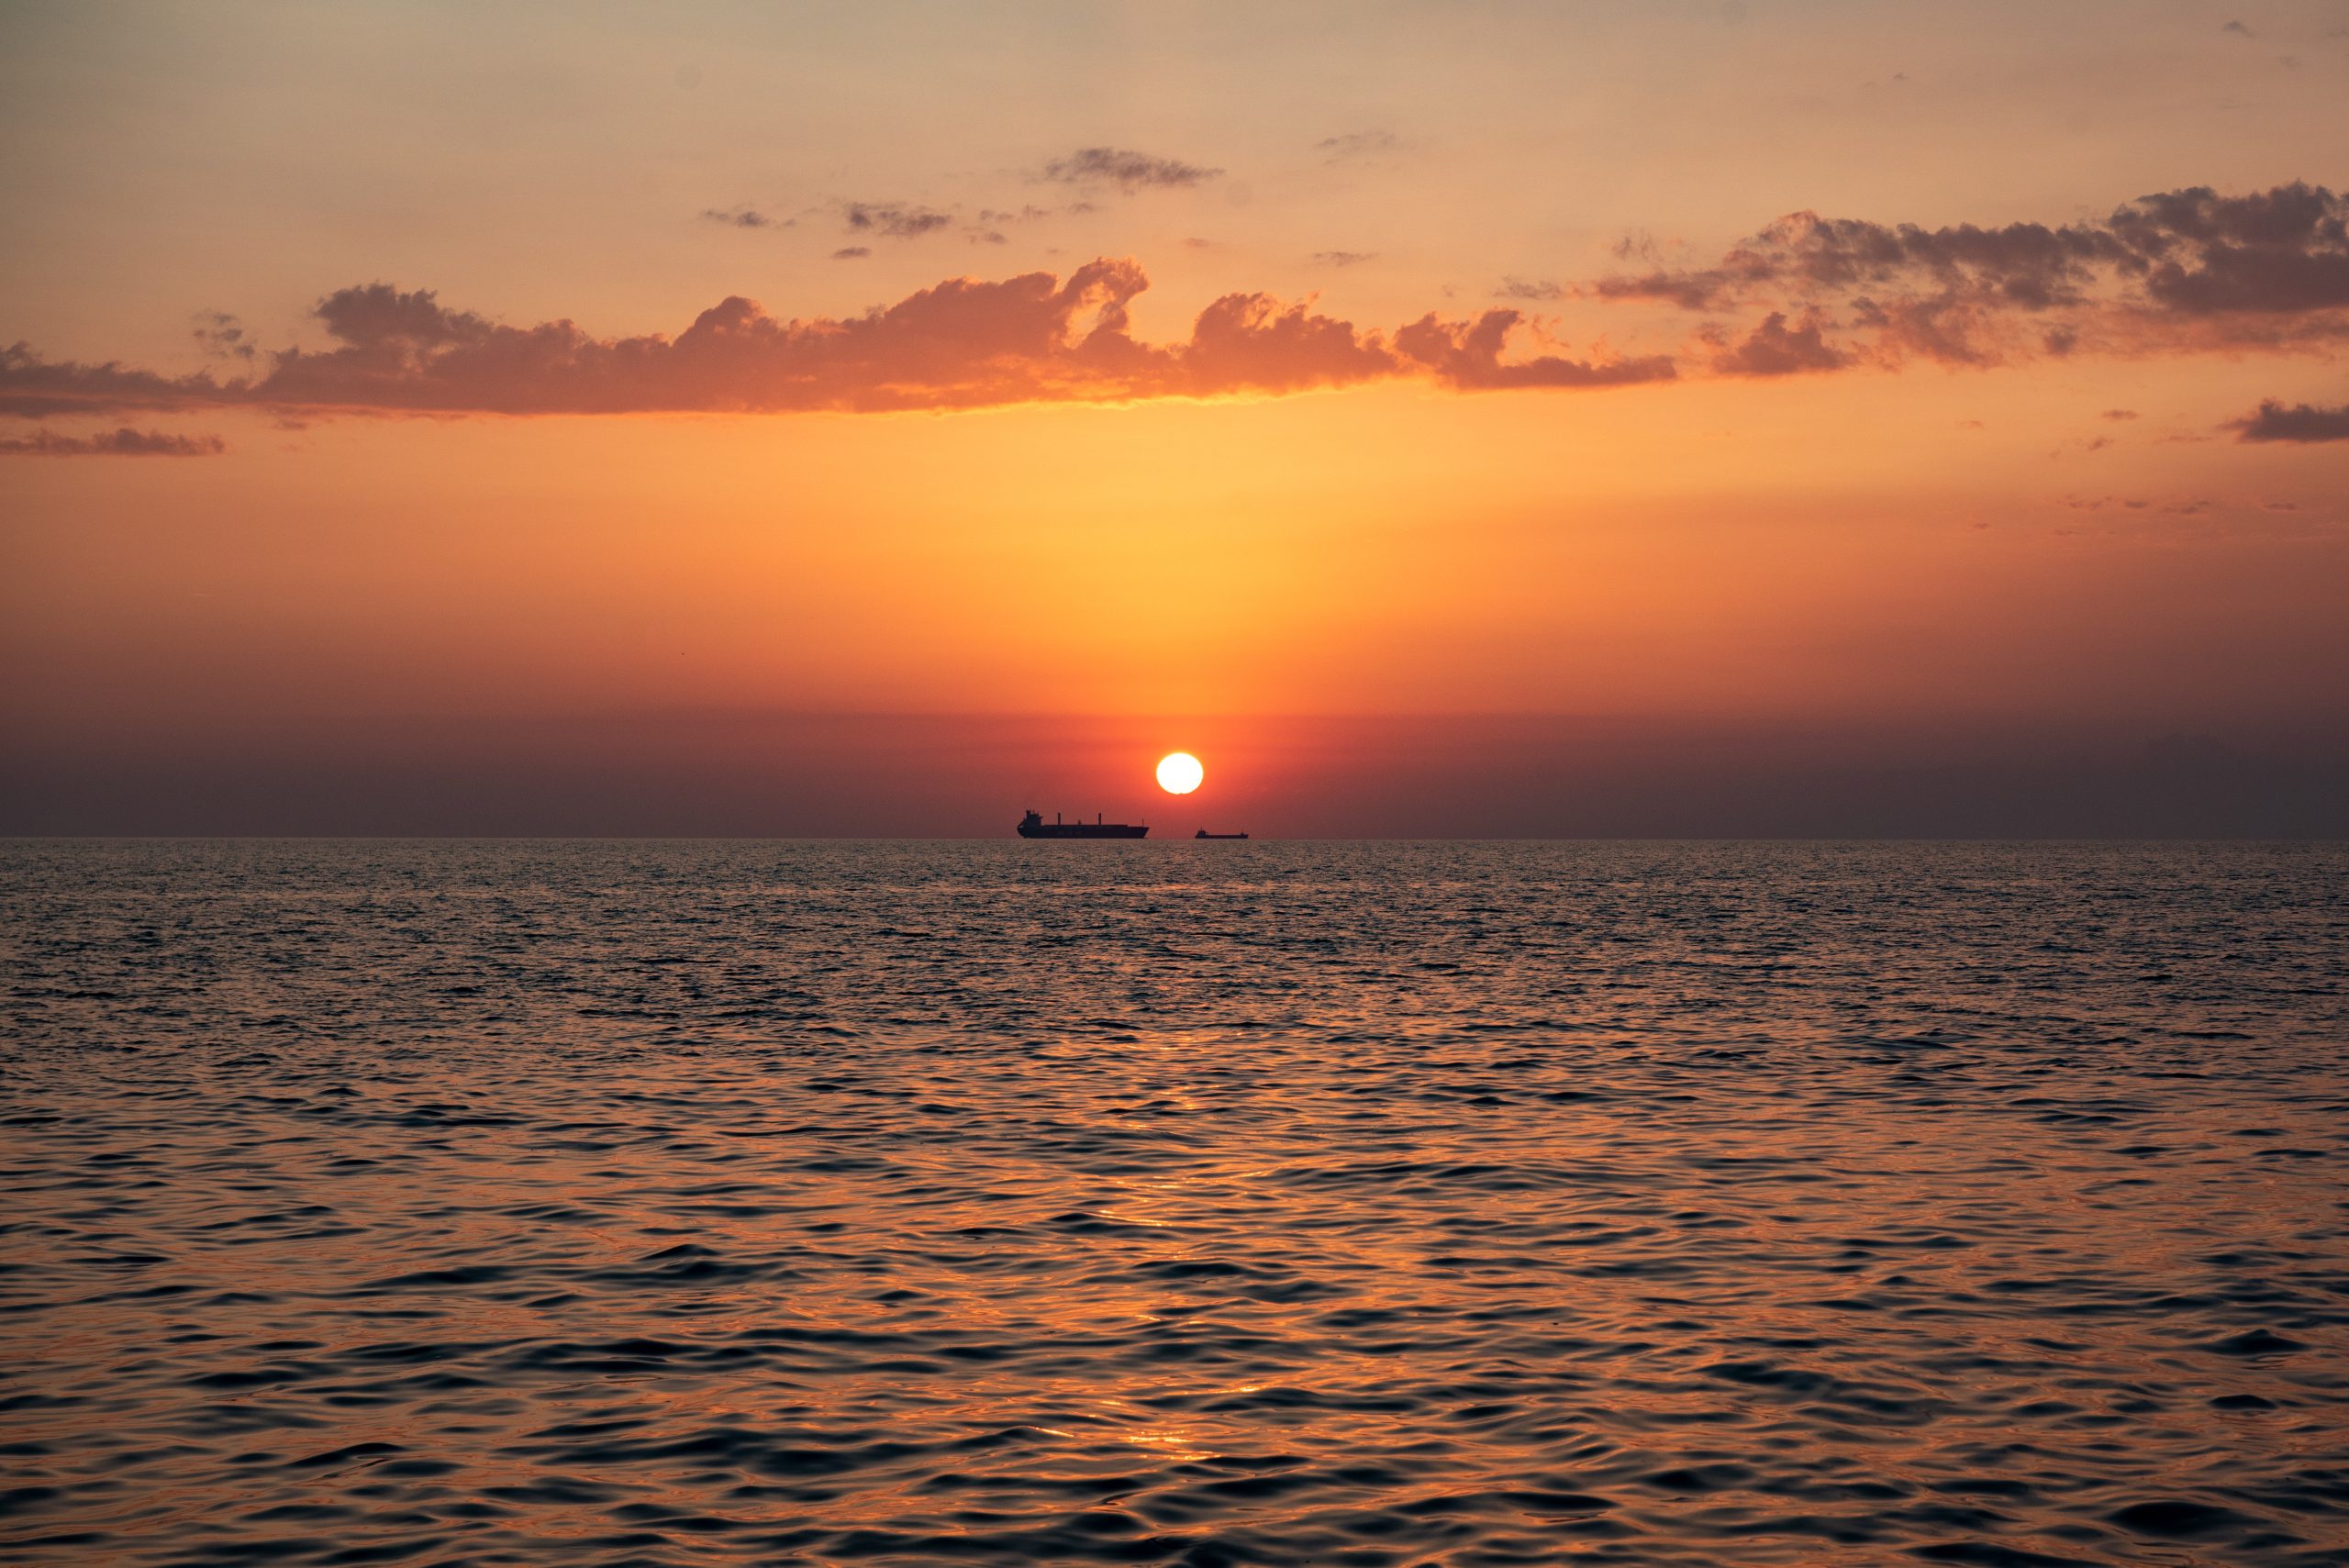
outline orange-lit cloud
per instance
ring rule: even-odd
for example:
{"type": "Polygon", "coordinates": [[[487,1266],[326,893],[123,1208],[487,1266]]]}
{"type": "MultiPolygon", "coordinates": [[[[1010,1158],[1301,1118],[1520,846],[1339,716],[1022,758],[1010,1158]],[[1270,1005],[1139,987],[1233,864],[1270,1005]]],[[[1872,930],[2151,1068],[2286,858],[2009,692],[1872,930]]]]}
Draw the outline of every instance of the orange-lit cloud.
{"type": "MultiPolygon", "coordinates": [[[[1955,366],[2009,363],[2044,354],[2303,348],[2349,336],[2349,197],[2299,183],[2239,197],[2198,187],[2139,198],[2090,224],[1924,228],[1797,214],[1776,222],[1708,267],[1607,277],[1571,292],[1586,302],[1662,301],[1704,316],[1685,342],[1654,351],[1579,357],[1511,350],[1528,319],[1509,307],[1455,321],[1431,313],[1388,334],[1259,292],[1230,293],[1205,307],[1186,340],[1151,345],[1131,335],[1129,307],[1149,281],[1133,259],[1097,259],[1062,280],[1041,271],[999,280],[952,278],[857,317],[783,319],[739,295],[708,308],[677,337],[597,338],[564,318],[515,328],[382,283],[335,291],[314,312],[334,346],[258,356],[239,335],[233,353],[268,370],[235,380],[44,359],[22,343],[0,351],[0,412],[23,417],[239,405],[306,411],[540,414],[963,409],[1020,404],[1278,394],[1408,378],[1461,391],[1605,387],[1675,379],[1685,354],[1723,377],[1770,378],[1921,359],[1955,366]],[[1760,309],[1742,329],[1722,317],[1760,309]]],[[[1214,172],[1092,148],[1062,163],[1126,184],[1182,183],[1214,172]]],[[[952,220],[924,207],[849,203],[845,220],[858,235],[915,239],[952,220]]],[[[1546,298],[1553,284],[1511,282],[1515,296],[1546,298]]]]}
{"type": "Polygon", "coordinates": [[[1456,388],[1607,385],[1670,376],[1667,358],[1583,362],[1552,356],[1503,360],[1517,312],[1491,310],[1474,322],[1447,323],[1431,315],[1396,334],[1392,347],[1380,334],[1264,294],[1230,294],[1205,308],[1186,342],[1151,346],[1130,335],[1128,306],[1149,281],[1132,260],[1100,260],[1080,268],[1063,283],[1041,272],[994,282],[952,279],[857,318],[783,321],[740,295],[707,309],[680,336],[599,339],[564,319],[519,328],[442,306],[431,291],[403,292],[383,284],[338,290],[315,310],[336,348],[281,350],[258,379],[222,382],[206,373],[174,378],[118,365],[45,361],[21,343],[0,352],[0,411],[28,417],[102,410],[242,405],[328,411],[539,414],[679,411],[760,412],[971,408],[1021,403],[1283,393],[1417,375],[1456,388]]]}

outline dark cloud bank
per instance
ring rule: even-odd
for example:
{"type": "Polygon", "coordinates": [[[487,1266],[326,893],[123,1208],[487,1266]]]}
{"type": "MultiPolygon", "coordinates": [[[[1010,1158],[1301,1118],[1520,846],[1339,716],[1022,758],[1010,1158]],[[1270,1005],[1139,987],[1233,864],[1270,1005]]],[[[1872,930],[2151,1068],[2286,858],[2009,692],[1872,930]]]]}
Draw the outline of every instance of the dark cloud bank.
{"type": "MultiPolygon", "coordinates": [[[[1709,266],[1615,274],[1575,286],[1512,281],[1509,296],[1666,304],[1700,317],[1677,352],[1579,357],[1528,351],[1520,312],[1505,306],[1457,320],[1434,314],[1386,332],[1258,293],[1228,294],[1201,311],[1186,340],[1152,345],[1132,336],[1128,307],[1149,282],[1133,260],[1099,259],[1062,279],[1039,272],[999,280],[952,279],[851,318],[782,319],[740,295],[719,302],[677,336],[595,337],[565,318],[518,328],[442,305],[433,292],[372,284],[329,294],[315,311],[331,346],[240,356],[255,372],[231,380],[43,358],[24,342],[0,350],[0,413],[28,417],[239,406],[311,412],[578,413],[952,409],[1033,402],[1280,394],[1408,378],[1459,390],[1605,387],[1675,379],[1684,363],[1714,375],[1768,378],[1895,366],[1916,358],[1956,366],[2009,363],[2045,355],[2304,349],[2349,338],[2349,197],[2296,183],[2233,197],[2199,186],[2140,198],[2093,222],[1931,228],[1794,214],[1738,244],[1709,266]]],[[[1114,149],[1090,148],[1049,166],[1049,178],[1139,186],[1194,184],[1218,172],[1114,149]]],[[[2336,439],[2339,410],[2267,405],[2235,427],[2245,440],[2336,439]]],[[[852,204],[845,219],[858,235],[909,239],[952,221],[925,208],[852,204]]]]}
{"type": "Polygon", "coordinates": [[[2262,403],[2256,411],[2233,425],[2241,440],[2258,442],[2317,443],[2349,439],[2349,406],[2332,407],[2306,405],[2288,406],[2272,400],[2262,403]]]}

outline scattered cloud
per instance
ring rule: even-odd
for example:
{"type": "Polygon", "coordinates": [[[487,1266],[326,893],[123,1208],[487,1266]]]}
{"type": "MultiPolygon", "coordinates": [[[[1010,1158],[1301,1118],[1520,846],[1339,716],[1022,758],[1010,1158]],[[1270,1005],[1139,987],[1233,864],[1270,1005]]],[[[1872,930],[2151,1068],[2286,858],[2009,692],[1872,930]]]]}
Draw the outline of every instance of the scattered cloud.
{"type": "MultiPolygon", "coordinates": [[[[1120,401],[1158,396],[1267,394],[1407,377],[1460,389],[1611,386],[1675,379],[1692,365],[1710,375],[1766,379],[1923,361],[1955,366],[2008,363],[2043,354],[2295,350],[2349,341],[2349,197],[2298,183],[2241,196],[2196,186],[2137,199],[2092,222],[1928,228],[1793,214],[1701,266],[1677,266],[1644,239],[1620,252],[1640,269],[1576,285],[1510,276],[1497,292],[1513,303],[1666,301],[1698,313],[1700,324],[1670,352],[1601,350],[1575,358],[1540,339],[1557,328],[1505,306],[1456,320],[1435,312],[1386,332],[1256,292],[1230,293],[1197,313],[1187,339],[1152,344],[1131,335],[1127,308],[1149,283],[1135,261],[1099,259],[1062,279],[1043,271],[992,281],[958,276],[851,317],[779,318],[740,295],[718,302],[674,337],[598,338],[563,318],[511,327],[383,283],[340,289],[315,307],[325,347],[261,350],[233,317],[211,312],[195,328],[213,364],[183,376],[122,364],[46,360],[23,342],[0,350],[0,416],[26,418],[248,406],[285,417],[417,411],[508,414],[976,407],[1027,401],[1120,401]]],[[[1003,230],[913,204],[845,202],[837,208],[850,233],[835,260],[864,259],[877,243],[956,228],[974,243],[1000,243],[1003,230]]],[[[2349,409],[2270,404],[2228,428],[2246,442],[2349,439],[2349,409]]],[[[1164,161],[1096,148],[1071,161],[1106,179],[1175,182],[1164,161]]],[[[1321,251],[1315,263],[1338,268],[1370,260],[1368,252],[1321,251]]],[[[1052,208],[983,216],[1023,222],[1052,208]]]]}
{"type": "Polygon", "coordinates": [[[0,351],[0,413],[27,416],[112,409],[252,406],[284,415],[429,412],[525,415],[685,411],[765,412],[971,408],[1035,401],[1125,401],[1150,397],[1275,394],[1411,377],[1458,389],[1610,386],[1672,377],[1671,359],[1507,358],[1520,316],[1504,309],[1456,323],[1431,314],[1388,336],[1258,292],[1226,295],[1198,314],[1187,339],[1152,345],[1131,336],[1128,306],[1149,283],[1136,261],[1106,258],[1079,268],[1063,282],[1041,271],[997,281],[953,278],[855,317],[784,320],[739,295],[707,309],[677,337],[596,338],[566,319],[514,328],[441,305],[435,294],[378,284],[337,290],[314,310],[333,347],[273,352],[265,373],[238,381],[41,359],[22,343],[0,351]]]}
{"type": "Polygon", "coordinates": [[[2225,22],[2220,29],[2222,33],[2239,36],[2246,39],[2254,38],[2256,35],[2253,28],[2238,19],[2225,22]]]}
{"type": "Polygon", "coordinates": [[[2319,443],[2349,439],[2349,406],[2329,407],[2306,404],[2288,406],[2275,400],[2263,401],[2255,412],[2225,427],[2235,430],[2239,440],[2248,442],[2319,443]]]}
{"type": "Polygon", "coordinates": [[[922,206],[898,203],[871,203],[852,201],[842,204],[841,212],[849,230],[900,239],[916,239],[952,225],[953,220],[949,214],[922,206]]]}
{"type": "Polygon", "coordinates": [[[1951,364],[1987,364],[2089,347],[2134,351],[2165,345],[2288,347],[2314,336],[2349,336],[2349,197],[2299,183],[2240,196],[2196,186],[2137,198],[2099,220],[2059,226],[2028,223],[1928,228],[1798,213],[1780,219],[1703,267],[1659,267],[1597,278],[1579,292],[1604,301],[1655,301],[1709,315],[1742,306],[1842,317],[1851,330],[1835,347],[1849,362],[1927,359],[1951,364]]]}
{"type": "Polygon", "coordinates": [[[217,311],[198,313],[193,335],[209,357],[250,361],[256,357],[257,348],[248,340],[245,329],[235,316],[217,311]]]}
{"type": "Polygon", "coordinates": [[[1363,130],[1325,138],[1315,144],[1314,150],[1321,154],[1325,163],[1332,164],[1375,159],[1391,154],[1401,149],[1402,143],[1394,133],[1385,130],[1363,130]]]}
{"type": "Polygon", "coordinates": [[[778,220],[754,208],[746,206],[729,209],[707,208],[699,215],[702,220],[740,228],[752,229],[790,226],[790,220],[778,220]]]}
{"type": "Polygon", "coordinates": [[[1312,259],[1317,265],[1338,268],[1346,268],[1374,260],[1377,253],[1338,250],[1317,252],[1312,259]]]}
{"type": "Polygon", "coordinates": [[[1565,298],[1567,291],[1563,284],[1550,280],[1528,280],[1512,276],[1505,278],[1495,292],[1499,297],[1527,302],[1553,302],[1565,298]]]}
{"type": "Polygon", "coordinates": [[[0,439],[0,456],[46,456],[199,457],[217,455],[228,450],[224,441],[217,436],[184,436],[126,427],[90,436],[61,436],[43,428],[28,437],[0,439]]]}
{"type": "Polygon", "coordinates": [[[1180,188],[1195,186],[1220,176],[1225,171],[1115,148],[1092,146],[1045,164],[1041,178],[1069,184],[1113,183],[1128,194],[1145,188],[1180,188]]]}

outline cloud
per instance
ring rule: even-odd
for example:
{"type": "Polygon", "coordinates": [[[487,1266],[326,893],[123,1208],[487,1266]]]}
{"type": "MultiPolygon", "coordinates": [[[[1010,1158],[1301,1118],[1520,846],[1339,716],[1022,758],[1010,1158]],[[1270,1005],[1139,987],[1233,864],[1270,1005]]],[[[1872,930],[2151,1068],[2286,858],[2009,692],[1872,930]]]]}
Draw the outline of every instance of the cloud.
{"type": "Polygon", "coordinates": [[[851,246],[841,248],[831,252],[831,260],[852,260],[867,258],[872,254],[871,248],[863,246],[851,246]]]}
{"type": "Polygon", "coordinates": [[[1708,315],[1739,307],[1844,316],[1857,332],[1834,350],[1890,363],[1916,356],[1953,364],[1991,364],[2092,346],[2132,351],[2168,345],[2282,347],[2349,330],[2349,200],[2324,187],[2298,183],[2238,196],[2194,186],[2137,198],[2100,219],[2057,226],[2025,222],[1988,228],[1966,224],[1934,228],[1793,213],[1739,242],[1709,265],[1602,275],[1578,292],[1605,302],[1653,301],[1708,315]]]}
{"type": "Polygon", "coordinates": [[[2139,413],[2133,409],[2121,408],[2111,408],[2102,412],[2100,417],[2109,421],[2121,422],[2134,421],[2140,417],[2139,413]]]}
{"type": "Polygon", "coordinates": [[[61,436],[44,428],[28,437],[0,439],[0,456],[123,456],[199,457],[217,455],[228,450],[224,441],[217,436],[180,436],[154,430],[143,431],[126,427],[87,437],[61,436]]]}
{"type": "MultiPolygon", "coordinates": [[[[1432,313],[1386,332],[1252,291],[1228,294],[1197,315],[1187,338],[1152,344],[1133,337],[1127,311],[1148,280],[1135,261],[1098,259],[1062,279],[1043,271],[994,280],[956,276],[854,317],[782,318],[741,295],[720,300],[674,336],[599,337],[562,317],[514,327],[381,283],[336,290],[315,307],[324,346],[263,351],[227,316],[199,318],[213,366],[182,376],[120,363],[47,360],[24,342],[0,350],[0,416],[27,418],[243,406],[295,417],[346,413],[562,413],[947,409],[1039,401],[1114,402],[1169,395],[1268,395],[1386,379],[1415,379],[1463,390],[1615,386],[1677,378],[1691,367],[1717,376],[1765,379],[1922,361],[1983,366],[2056,354],[2305,349],[2349,339],[2349,199],[2299,183],[2242,196],[2195,186],[2137,199],[2092,222],[1928,228],[1798,214],[1776,221],[1703,267],[1673,268],[1652,243],[1625,250],[1642,270],[1574,286],[1511,277],[1500,292],[1517,302],[1669,300],[1700,315],[1693,340],[1586,354],[1511,350],[1537,324],[1508,306],[1455,321],[1432,313]]],[[[960,220],[905,204],[844,203],[852,241],[833,256],[860,260],[881,239],[926,235],[960,220]]],[[[2244,439],[2308,439],[2335,411],[2273,406],[2235,427],[2244,439]]],[[[1357,253],[1322,252],[1322,266],[1364,260],[1357,253]]]]}
{"type": "Polygon", "coordinates": [[[1338,250],[1317,252],[1312,259],[1317,265],[1339,268],[1346,268],[1374,260],[1377,253],[1338,250]]]}
{"type": "Polygon", "coordinates": [[[1554,302],[1566,297],[1567,290],[1557,282],[1549,280],[1527,280],[1512,276],[1505,278],[1495,292],[1500,297],[1528,302],[1554,302]]]}
{"type": "Polygon", "coordinates": [[[1384,130],[1364,130],[1332,136],[1315,143],[1314,150],[1322,154],[1324,162],[1331,164],[1373,159],[1394,152],[1401,147],[1400,139],[1391,132],[1384,130]]]}
{"type": "Polygon", "coordinates": [[[43,361],[22,341],[0,350],[0,414],[28,418],[83,412],[106,412],[226,405],[246,400],[254,382],[216,383],[207,372],[175,378],[108,361],[95,363],[43,361]]]}
{"type": "Polygon", "coordinates": [[[1428,368],[1445,384],[1464,390],[1540,387],[1600,387],[1673,379],[1676,373],[1672,360],[1663,357],[1585,362],[1551,355],[1508,363],[1499,360],[1505,342],[1523,318],[1517,310],[1501,308],[1486,311],[1473,322],[1443,322],[1431,314],[1397,332],[1396,346],[1405,357],[1428,368]]]}
{"type": "Polygon", "coordinates": [[[780,226],[788,227],[787,221],[779,225],[777,220],[751,207],[740,206],[731,209],[705,208],[699,216],[702,220],[741,228],[756,229],[780,226]]]}
{"type": "Polygon", "coordinates": [[[2288,406],[2275,400],[2263,401],[2255,412],[2227,426],[2237,432],[2237,439],[2246,442],[2317,443],[2349,439],[2349,406],[2328,407],[2306,404],[2288,406]]]}
{"type": "Polygon", "coordinates": [[[847,411],[973,408],[1037,401],[1114,402],[1172,395],[1273,395],[1396,379],[1419,379],[1459,389],[1611,386],[1673,377],[1670,358],[1508,357],[1523,318],[1507,308],[1454,323],[1431,314],[1388,336],[1262,293],[1231,293],[1205,307],[1185,339],[1152,345],[1131,335],[1129,306],[1149,280],[1133,260],[1098,259],[1062,279],[1042,271],[995,281],[952,278],[854,317],[782,319],[740,295],[719,301],[675,337],[597,338],[562,318],[518,328],[443,305],[433,292],[374,284],[335,291],[314,309],[331,346],[271,353],[265,372],[237,381],[40,359],[23,343],[0,351],[0,414],[31,416],[109,410],[250,406],[280,414],[541,414],[847,411]]]}
{"type": "Polygon", "coordinates": [[[1222,175],[1222,169],[1194,165],[1171,159],[1156,158],[1137,151],[1104,147],[1090,147],[1044,165],[1041,178],[1064,183],[1114,183],[1128,194],[1145,188],[1185,188],[1197,185],[1222,175]]]}
{"type": "Polygon", "coordinates": [[[2241,20],[2230,20],[2222,25],[2220,29],[2222,33],[2239,36],[2247,39],[2256,37],[2254,29],[2241,20]]]}
{"type": "Polygon", "coordinates": [[[1821,324],[1814,318],[1790,330],[1783,312],[1772,312],[1742,343],[1716,357],[1713,367],[1723,375],[1766,377],[1842,369],[1849,362],[1846,356],[1823,341],[1821,324]]]}
{"type": "Polygon", "coordinates": [[[893,239],[910,239],[950,226],[954,220],[946,213],[908,204],[847,202],[841,208],[848,229],[862,233],[869,232],[893,239]]]}
{"type": "Polygon", "coordinates": [[[250,361],[256,357],[257,347],[246,339],[245,329],[235,316],[216,311],[198,313],[193,335],[209,356],[250,361]]]}

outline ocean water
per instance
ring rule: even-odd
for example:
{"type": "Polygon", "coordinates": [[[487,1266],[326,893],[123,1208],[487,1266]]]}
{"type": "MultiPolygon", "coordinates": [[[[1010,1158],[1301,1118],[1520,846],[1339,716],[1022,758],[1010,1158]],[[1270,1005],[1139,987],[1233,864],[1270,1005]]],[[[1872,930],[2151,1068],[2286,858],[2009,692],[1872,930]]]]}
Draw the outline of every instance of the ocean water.
{"type": "Polygon", "coordinates": [[[2349,850],[2341,846],[1045,844],[17,842],[0,849],[0,1557],[13,1563],[308,1563],[2308,1564],[2349,1562],[2349,850]]]}

